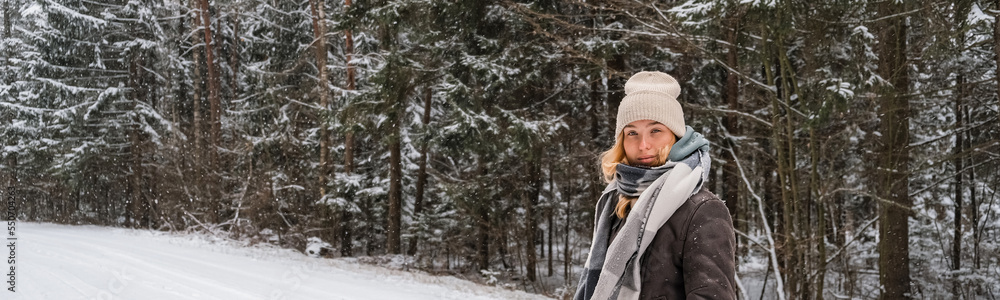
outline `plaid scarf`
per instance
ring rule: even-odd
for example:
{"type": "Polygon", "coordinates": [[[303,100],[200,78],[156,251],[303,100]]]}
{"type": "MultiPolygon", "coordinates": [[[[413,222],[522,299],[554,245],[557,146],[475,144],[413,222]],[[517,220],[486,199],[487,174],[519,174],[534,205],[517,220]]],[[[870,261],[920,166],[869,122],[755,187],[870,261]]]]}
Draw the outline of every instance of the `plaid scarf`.
{"type": "Polygon", "coordinates": [[[601,299],[637,299],[641,290],[640,265],[639,257],[644,253],[657,231],[688,198],[699,191],[708,178],[711,161],[706,140],[688,127],[690,134],[679,140],[672,150],[692,151],[679,161],[669,161],[662,166],[654,168],[618,167],[614,182],[610,183],[597,203],[592,244],[574,299],[578,300],[601,299]],[[607,244],[614,215],[614,208],[620,194],[636,194],[638,198],[614,240],[607,244]]]}
{"type": "Polygon", "coordinates": [[[616,167],[616,173],[614,182],[612,182],[619,194],[629,197],[637,197],[657,179],[662,175],[671,170],[673,166],[669,164],[665,164],[661,166],[652,168],[634,167],[620,162],[616,167]]]}

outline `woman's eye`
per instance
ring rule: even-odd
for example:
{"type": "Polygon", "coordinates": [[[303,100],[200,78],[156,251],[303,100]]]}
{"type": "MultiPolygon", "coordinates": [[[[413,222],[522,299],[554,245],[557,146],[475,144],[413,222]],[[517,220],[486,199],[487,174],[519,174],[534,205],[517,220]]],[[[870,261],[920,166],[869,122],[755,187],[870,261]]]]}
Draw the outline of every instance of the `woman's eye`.
{"type": "Polygon", "coordinates": [[[631,132],[627,132],[626,135],[629,136],[634,136],[638,134],[634,131],[629,131],[631,132]]]}
{"type": "Polygon", "coordinates": [[[650,132],[654,133],[658,133],[662,131],[659,129],[652,129],[653,130],[650,132]]]}

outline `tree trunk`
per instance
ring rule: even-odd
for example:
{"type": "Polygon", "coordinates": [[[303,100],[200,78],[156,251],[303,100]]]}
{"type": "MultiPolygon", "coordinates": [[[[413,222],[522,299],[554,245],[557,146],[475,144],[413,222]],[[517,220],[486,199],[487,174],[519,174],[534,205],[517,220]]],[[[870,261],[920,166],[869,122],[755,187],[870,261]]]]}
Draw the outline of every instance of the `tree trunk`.
{"type": "MultiPolygon", "coordinates": [[[[400,254],[402,250],[401,239],[402,191],[402,160],[401,153],[403,117],[406,111],[406,102],[410,87],[410,77],[407,68],[401,60],[388,59],[386,64],[380,72],[385,78],[380,87],[381,97],[383,106],[380,113],[384,114],[386,121],[380,134],[387,138],[390,153],[388,205],[386,233],[386,248],[388,254],[400,254]]],[[[398,40],[396,22],[389,20],[376,24],[380,50],[386,53],[390,57],[398,57],[398,40]]]]}
{"type": "MultiPolygon", "coordinates": [[[[192,49],[193,72],[192,85],[192,126],[193,146],[189,162],[193,171],[191,175],[181,174],[187,177],[194,187],[194,191],[193,196],[198,203],[208,207],[208,203],[204,203],[205,199],[202,194],[207,185],[203,177],[206,171],[204,156],[204,152],[206,148],[204,144],[205,138],[205,128],[203,127],[204,119],[202,112],[203,104],[202,97],[204,93],[203,86],[204,78],[202,72],[202,55],[204,47],[201,49],[192,49]]],[[[191,43],[196,45],[202,42],[197,33],[197,28],[201,27],[201,19],[200,0],[191,0],[191,9],[195,15],[192,19],[191,26],[194,31],[191,35],[191,43]]]]}
{"type": "MultiPolygon", "coordinates": [[[[954,229],[952,249],[952,268],[956,275],[961,268],[963,225],[963,201],[965,188],[963,180],[965,176],[965,159],[963,154],[966,143],[965,114],[964,102],[967,92],[966,86],[967,80],[963,70],[959,69],[956,78],[955,102],[954,113],[956,117],[955,127],[956,139],[953,151],[955,155],[953,162],[955,169],[954,180],[955,203],[954,212],[954,229]]],[[[964,32],[955,36],[956,44],[963,47],[966,43],[964,29],[966,25],[966,21],[972,6],[972,0],[955,1],[954,7],[955,11],[955,18],[952,22],[956,32],[964,32]]],[[[952,277],[952,297],[957,300],[961,298],[961,283],[957,275],[952,277]]],[[[969,181],[972,186],[971,190],[974,190],[974,181],[969,181]]]]}
{"type": "MultiPolygon", "coordinates": [[[[572,258],[569,240],[570,232],[570,222],[574,219],[572,215],[573,210],[570,185],[572,181],[571,176],[569,171],[564,171],[563,175],[565,180],[564,182],[562,195],[565,203],[564,214],[563,240],[563,254],[564,264],[563,262],[565,284],[570,284],[570,266],[572,258]]],[[[568,143],[563,146],[568,148],[572,144],[568,143]]],[[[585,237],[589,239],[590,237],[585,237]]]]}
{"type": "MultiPolygon", "coordinates": [[[[740,13],[734,11],[727,20],[731,28],[727,33],[726,41],[729,45],[726,56],[726,64],[733,70],[727,71],[725,97],[728,108],[733,113],[727,113],[723,120],[723,124],[729,137],[734,137],[741,134],[738,124],[738,118],[735,112],[740,110],[739,99],[739,74],[735,71],[738,66],[737,48],[740,19],[740,13]]],[[[740,177],[738,168],[736,164],[737,147],[735,139],[728,138],[724,141],[730,150],[728,154],[727,161],[723,166],[723,196],[731,216],[734,227],[740,231],[747,231],[741,225],[739,188],[740,184],[740,177]]],[[[737,241],[743,240],[737,233],[737,241]]]]}
{"type": "Polygon", "coordinates": [[[490,267],[490,240],[491,238],[489,234],[489,209],[484,207],[478,207],[479,215],[476,223],[478,228],[477,230],[478,238],[477,250],[478,258],[478,267],[482,270],[488,270],[490,267]]]}
{"type": "MultiPolygon", "coordinates": [[[[955,204],[954,209],[954,230],[952,248],[952,270],[956,272],[961,269],[961,250],[962,228],[963,196],[964,189],[963,184],[963,179],[964,159],[962,155],[963,150],[965,133],[962,132],[964,124],[964,114],[963,103],[965,78],[964,75],[958,75],[956,79],[956,85],[957,87],[954,110],[956,118],[955,128],[956,138],[953,151],[955,156],[953,162],[955,170],[954,179],[954,191],[955,195],[954,200],[955,204]]],[[[961,285],[956,275],[952,283],[952,287],[953,299],[959,299],[961,285]]]]}
{"type": "MultiPolygon", "coordinates": [[[[796,294],[794,290],[798,277],[795,271],[797,267],[795,260],[796,256],[796,245],[794,237],[794,209],[788,188],[791,184],[790,167],[788,161],[788,156],[785,147],[789,144],[784,140],[791,137],[785,137],[786,130],[782,123],[780,99],[780,93],[787,93],[787,87],[782,83],[782,88],[778,89],[778,94],[771,95],[772,123],[772,144],[775,149],[775,159],[777,163],[777,188],[780,195],[781,221],[781,227],[776,227],[775,232],[780,232],[783,237],[777,247],[778,254],[782,259],[783,264],[780,270],[785,284],[785,294],[792,295],[796,294]]],[[[773,62],[774,58],[771,53],[780,49],[774,49],[765,45],[763,62],[768,85],[777,87],[778,83],[773,72],[773,62]]],[[[765,44],[769,39],[768,28],[763,33],[765,44]]],[[[780,66],[778,66],[779,76],[785,75],[780,66]]],[[[789,118],[787,111],[784,117],[789,118]]],[[[783,77],[781,82],[787,81],[783,77]]]]}
{"type": "Polygon", "coordinates": [[[790,268],[793,272],[787,276],[792,278],[788,285],[789,295],[809,295],[809,286],[804,274],[806,269],[810,267],[806,258],[809,240],[805,238],[805,230],[808,226],[808,211],[804,210],[807,205],[799,193],[798,167],[796,150],[798,146],[795,142],[795,130],[797,126],[792,109],[795,98],[801,100],[802,94],[798,89],[796,76],[784,48],[784,36],[777,40],[779,47],[778,55],[779,67],[781,71],[782,101],[787,106],[784,121],[784,141],[786,145],[786,180],[791,211],[786,212],[786,216],[790,218],[789,231],[794,242],[790,245],[789,254],[792,261],[790,268]]]}
{"type": "Polygon", "coordinates": [[[525,164],[525,168],[523,176],[527,176],[528,189],[522,198],[523,203],[525,210],[526,225],[525,232],[523,236],[526,240],[526,276],[529,282],[537,282],[537,251],[536,247],[537,233],[537,218],[535,210],[535,206],[540,196],[541,174],[540,176],[539,158],[541,154],[541,148],[536,146],[533,150],[532,158],[525,164]]]}
{"type": "MultiPolygon", "coordinates": [[[[10,169],[8,171],[9,173],[8,184],[5,188],[7,193],[6,197],[15,197],[16,202],[16,194],[12,195],[10,192],[17,193],[18,181],[18,174],[17,176],[18,164],[17,153],[10,153],[7,158],[7,165],[10,169]]],[[[79,193],[75,193],[75,198],[78,204],[80,198],[79,193]]],[[[76,205],[79,207],[79,204],[76,205]]]]}
{"type": "Polygon", "coordinates": [[[208,84],[210,108],[210,143],[211,147],[209,153],[211,158],[210,163],[213,170],[217,170],[218,166],[218,153],[217,148],[219,146],[221,127],[220,116],[221,118],[221,105],[219,93],[220,85],[219,75],[215,64],[214,55],[214,46],[212,42],[211,19],[211,13],[208,0],[201,0],[201,9],[202,25],[204,28],[204,36],[206,60],[206,65],[208,76],[208,84]]]}
{"type": "MultiPolygon", "coordinates": [[[[4,40],[12,38],[11,30],[12,29],[10,0],[3,0],[2,8],[3,12],[3,35],[0,36],[0,40],[4,40]]],[[[13,55],[7,47],[4,47],[4,49],[0,50],[0,56],[3,61],[2,65],[3,69],[8,70],[10,69],[11,59],[8,58],[13,55]]],[[[4,74],[4,76],[0,76],[0,82],[4,82],[6,84],[14,79],[6,77],[10,75],[4,74]]]]}
{"type": "Polygon", "coordinates": [[[898,15],[906,10],[903,3],[886,2],[878,3],[879,29],[878,55],[879,59],[878,71],[880,76],[888,82],[879,89],[880,103],[878,114],[882,117],[880,125],[882,148],[880,152],[878,173],[879,179],[875,188],[880,199],[879,212],[879,230],[880,237],[878,245],[879,257],[880,283],[883,287],[881,299],[910,299],[909,240],[908,220],[912,204],[908,194],[909,130],[909,104],[907,96],[909,89],[909,79],[907,71],[906,39],[907,29],[904,16],[898,15]]]}
{"type": "MultiPolygon", "coordinates": [[[[977,199],[976,178],[976,174],[975,169],[971,169],[969,176],[969,182],[973,184],[970,187],[970,203],[971,215],[970,224],[972,224],[973,244],[973,267],[977,270],[981,268],[980,253],[980,244],[982,237],[982,232],[979,228],[980,219],[981,217],[979,207],[979,203],[977,199]]],[[[966,139],[966,143],[970,144],[971,135],[966,139]]]]}
{"type": "MultiPolygon", "coordinates": [[[[400,243],[401,239],[401,229],[402,183],[401,141],[400,116],[403,113],[400,111],[395,113],[390,117],[394,119],[395,126],[392,126],[391,140],[389,145],[390,155],[390,176],[388,222],[387,235],[387,251],[391,254],[401,254],[401,247],[400,243]]],[[[402,110],[402,107],[397,107],[396,109],[402,110]]],[[[396,104],[399,106],[403,104],[396,104]]]]}
{"type": "Polygon", "coordinates": [[[233,38],[231,46],[232,50],[230,52],[230,67],[232,76],[230,82],[230,88],[233,99],[239,98],[240,93],[239,88],[239,69],[241,64],[240,61],[240,33],[241,25],[240,20],[243,16],[238,9],[230,15],[233,31],[233,38]]]}
{"type": "Polygon", "coordinates": [[[554,225],[555,227],[554,221],[555,197],[556,193],[555,193],[553,176],[554,170],[550,161],[549,167],[548,180],[549,192],[547,216],[548,222],[548,236],[547,240],[548,244],[547,254],[548,264],[548,269],[547,276],[553,276],[553,251],[554,225]]]}
{"type": "MultiPolygon", "coordinates": [[[[194,152],[192,160],[196,166],[201,165],[201,156],[204,129],[202,128],[203,118],[201,114],[202,104],[202,85],[203,79],[201,71],[201,51],[192,50],[192,59],[195,63],[193,67],[193,78],[192,82],[193,90],[192,95],[193,103],[192,103],[194,152]]],[[[201,26],[200,16],[202,11],[198,8],[201,0],[192,0],[191,4],[192,10],[196,14],[192,21],[192,28],[196,29],[201,26]]],[[[192,44],[197,44],[200,42],[196,34],[191,34],[192,44]]],[[[196,167],[195,169],[201,169],[196,167]]]]}
{"type": "Polygon", "coordinates": [[[320,188],[320,198],[326,195],[327,180],[330,170],[329,147],[329,131],[327,121],[330,109],[329,96],[330,96],[328,75],[327,68],[327,55],[325,15],[323,4],[320,0],[309,0],[310,4],[312,16],[312,22],[314,34],[314,45],[313,52],[319,79],[317,83],[317,90],[320,110],[317,116],[317,124],[319,124],[319,148],[318,184],[320,188]]]}
{"type": "MultiPolygon", "coordinates": [[[[388,132],[390,157],[389,166],[389,176],[390,180],[388,200],[388,225],[386,230],[387,238],[387,251],[391,254],[402,254],[401,235],[402,209],[402,156],[401,152],[402,142],[402,118],[405,113],[405,103],[407,96],[408,83],[396,82],[391,91],[393,93],[388,114],[390,127],[388,132]]],[[[406,76],[396,76],[395,79],[406,82],[406,76]]]]}
{"type": "Polygon", "coordinates": [[[4,19],[3,28],[4,33],[3,37],[4,39],[13,37],[11,35],[12,26],[11,17],[11,13],[10,0],[4,0],[3,5],[3,21],[4,19]]]}
{"type": "Polygon", "coordinates": [[[143,215],[142,184],[141,185],[142,177],[141,144],[139,136],[141,132],[136,124],[130,131],[130,154],[131,172],[129,175],[129,190],[130,194],[129,207],[126,220],[128,226],[135,228],[139,226],[143,215]]]}
{"type": "MultiPolygon", "coordinates": [[[[349,29],[345,29],[345,63],[347,67],[346,73],[347,83],[346,89],[350,91],[355,89],[355,69],[351,62],[353,54],[353,40],[352,33],[349,29]]],[[[351,0],[345,0],[345,11],[349,11],[349,7],[351,4],[351,0]]]]}
{"type": "MultiPolygon", "coordinates": [[[[481,270],[488,270],[490,267],[490,243],[491,239],[490,232],[490,208],[484,205],[476,205],[472,208],[475,215],[475,223],[477,238],[476,237],[477,267],[481,270]]],[[[478,159],[476,169],[474,176],[482,177],[488,175],[486,168],[485,163],[482,159],[478,159]]],[[[483,190],[485,183],[479,183],[477,187],[483,190]]],[[[499,247],[503,249],[503,244],[499,247]]]]}
{"type": "MultiPolygon", "coordinates": [[[[423,208],[425,189],[428,179],[427,169],[428,151],[428,140],[426,137],[421,140],[420,156],[418,160],[418,170],[416,186],[416,193],[414,203],[414,208],[413,212],[414,218],[418,218],[422,212],[423,208]]],[[[421,121],[424,129],[428,131],[428,127],[431,115],[432,91],[429,87],[425,89],[424,102],[424,109],[421,121]]],[[[409,242],[407,253],[409,255],[415,255],[417,247],[417,239],[415,235],[409,242]]]]}
{"type": "MultiPolygon", "coordinates": [[[[341,231],[341,242],[341,256],[348,257],[353,256],[353,234],[354,228],[351,227],[352,218],[353,218],[351,210],[344,206],[341,210],[340,224],[339,227],[341,231]]],[[[344,166],[344,174],[350,176],[354,168],[353,156],[354,146],[354,139],[353,134],[349,131],[345,137],[344,166]]],[[[353,201],[353,194],[349,193],[345,193],[344,198],[348,205],[353,201]]]]}
{"type": "Polygon", "coordinates": [[[221,123],[220,83],[218,71],[215,64],[214,53],[214,46],[212,42],[211,19],[211,12],[208,0],[201,0],[201,8],[202,26],[204,27],[205,59],[208,76],[208,86],[210,110],[209,131],[210,138],[208,151],[209,159],[209,174],[212,174],[209,179],[209,186],[208,191],[210,195],[209,215],[211,216],[211,222],[216,223],[221,222],[221,212],[224,208],[221,199],[221,177],[214,175],[220,170],[218,148],[220,147],[221,123]]]}
{"type": "MultiPolygon", "coordinates": [[[[142,155],[142,144],[140,136],[142,132],[139,128],[139,119],[135,118],[130,126],[129,132],[130,173],[128,177],[130,198],[126,218],[127,225],[133,228],[138,227],[143,214],[142,180],[143,176],[142,155]]],[[[132,109],[135,112],[138,107],[138,102],[146,98],[147,94],[143,92],[145,83],[141,81],[143,67],[139,55],[133,55],[129,62],[129,74],[128,83],[130,90],[129,95],[133,104],[132,109]]]]}
{"type": "MultiPolygon", "coordinates": [[[[341,215],[339,228],[341,229],[340,239],[341,249],[341,255],[347,257],[353,256],[353,238],[351,224],[352,215],[350,210],[345,207],[341,209],[341,215]]],[[[347,74],[346,91],[354,90],[355,84],[354,69],[350,62],[353,49],[353,41],[350,29],[345,29],[345,54],[346,58],[345,63],[347,70],[347,74]]],[[[344,171],[345,175],[349,175],[353,172],[354,166],[354,135],[351,129],[348,129],[345,134],[344,151],[344,171]]],[[[353,202],[353,195],[349,193],[344,195],[345,201],[349,203],[353,202]]],[[[345,11],[349,10],[351,4],[351,0],[345,0],[345,11]]]]}
{"type": "Polygon", "coordinates": [[[817,268],[818,274],[816,281],[815,299],[823,299],[823,295],[827,265],[826,261],[827,257],[826,252],[826,234],[827,228],[825,206],[819,186],[819,174],[818,167],[820,158],[818,149],[819,145],[816,135],[815,125],[810,125],[809,132],[810,139],[809,148],[811,161],[810,174],[810,194],[811,202],[815,204],[816,208],[817,229],[814,235],[818,254],[817,261],[817,268]]]}
{"type": "MultiPolygon", "coordinates": [[[[994,30],[993,34],[994,40],[994,48],[995,56],[996,74],[1000,74],[1000,13],[994,15],[994,30]]],[[[995,76],[996,88],[997,104],[1000,105],[1000,76],[995,76]]],[[[1000,10],[1000,0],[994,0],[994,10],[1000,10]]]]}
{"type": "MultiPolygon", "coordinates": [[[[969,173],[970,190],[969,205],[971,214],[969,223],[972,224],[973,244],[973,267],[978,270],[982,268],[981,263],[982,256],[980,252],[981,248],[981,244],[983,237],[983,231],[987,226],[985,222],[980,226],[983,217],[981,209],[980,211],[981,200],[977,194],[977,168],[972,168],[969,173]]],[[[966,132],[965,145],[965,149],[972,148],[973,139],[981,134],[979,126],[966,132]]],[[[972,116],[970,107],[966,106],[966,118],[970,120],[972,116]]],[[[990,183],[983,183],[988,187],[990,183]]],[[[995,191],[991,199],[996,196],[995,191]]],[[[986,190],[984,187],[983,191],[985,194],[986,190]]],[[[994,202],[991,201],[990,207],[994,202]]],[[[982,196],[986,196],[984,193],[982,196]]]]}
{"type": "MultiPolygon", "coordinates": [[[[500,259],[502,269],[505,270],[512,269],[512,266],[508,263],[509,253],[509,230],[503,229],[497,229],[494,235],[499,237],[497,248],[498,250],[497,254],[500,259]]],[[[499,201],[499,198],[494,197],[493,201],[499,201]]],[[[504,226],[492,226],[492,228],[499,228],[504,226]]],[[[519,249],[515,247],[515,251],[519,251],[519,249]]]]}

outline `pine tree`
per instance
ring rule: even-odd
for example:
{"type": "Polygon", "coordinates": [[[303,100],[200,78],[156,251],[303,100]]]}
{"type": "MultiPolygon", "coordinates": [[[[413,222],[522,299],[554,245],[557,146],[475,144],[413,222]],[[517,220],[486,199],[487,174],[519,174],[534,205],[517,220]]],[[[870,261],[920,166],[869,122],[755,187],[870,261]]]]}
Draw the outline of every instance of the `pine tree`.
{"type": "Polygon", "coordinates": [[[878,14],[882,19],[879,34],[879,74],[885,81],[881,87],[879,95],[882,99],[878,110],[881,116],[880,130],[882,135],[882,146],[879,150],[879,187],[874,187],[879,198],[879,266],[880,282],[883,287],[880,299],[907,299],[911,298],[909,255],[909,219],[912,202],[909,195],[909,118],[910,114],[908,92],[910,88],[910,79],[907,66],[907,26],[901,13],[907,10],[903,4],[884,2],[878,4],[878,14]]]}

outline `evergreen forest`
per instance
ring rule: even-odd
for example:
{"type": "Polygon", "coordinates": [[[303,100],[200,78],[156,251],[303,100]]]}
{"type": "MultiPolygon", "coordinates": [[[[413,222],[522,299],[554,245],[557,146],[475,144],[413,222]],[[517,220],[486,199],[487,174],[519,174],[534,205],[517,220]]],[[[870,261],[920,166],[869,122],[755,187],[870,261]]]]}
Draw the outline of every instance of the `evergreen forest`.
{"type": "Polygon", "coordinates": [[[15,191],[18,220],[203,233],[304,251],[307,244],[322,241],[326,258],[404,259],[411,270],[455,276],[564,299],[572,297],[590,245],[596,202],[604,188],[597,157],[614,143],[615,118],[625,82],[636,71],[663,71],[679,79],[686,122],[710,140],[713,165],[707,187],[725,201],[737,230],[738,295],[747,299],[996,299],[1000,291],[1000,0],[680,0],[535,0],[3,0],[0,4],[0,185],[15,191]]]}

